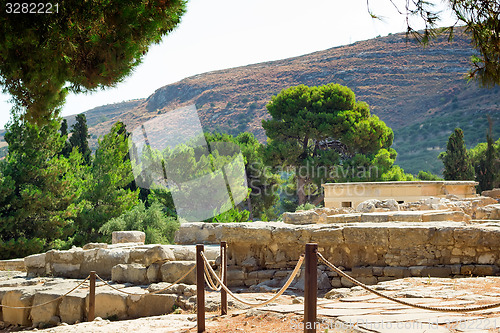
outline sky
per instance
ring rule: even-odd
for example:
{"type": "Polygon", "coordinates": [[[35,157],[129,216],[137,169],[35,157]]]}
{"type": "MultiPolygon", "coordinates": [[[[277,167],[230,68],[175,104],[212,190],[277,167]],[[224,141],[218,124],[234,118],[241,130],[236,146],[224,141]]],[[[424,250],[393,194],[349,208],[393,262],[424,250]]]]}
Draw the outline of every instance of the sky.
{"type": "MultiPolygon", "coordinates": [[[[181,22],[176,29],[163,39],[160,44],[152,46],[140,65],[136,68],[133,74],[115,87],[87,94],[69,95],[62,110],[62,116],[80,113],[98,106],[140,98],[146,98],[159,88],[187,77],[210,71],[293,57],[376,37],[406,31],[405,17],[399,14],[389,0],[370,0],[370,9],[382,19],[372,19],[368,12],[366,0],[310,0],[306,1],[286,0],[190,0],[181,22]]],[[[0,128],[3,128],[9,119],[12,105],[8,102],[11,97],[7,94],[0,94],[0,128]]],[[[436,2],[437,8],[442,9],[444,20],[439,24],[446,27],[455,23],[448,14],[444,4],[436,2]]],[[[395,0],[396,4],[402,4],[405,0],[395,0]]],[[[422,24],[414,27],[422,28],[422,24]]]]}

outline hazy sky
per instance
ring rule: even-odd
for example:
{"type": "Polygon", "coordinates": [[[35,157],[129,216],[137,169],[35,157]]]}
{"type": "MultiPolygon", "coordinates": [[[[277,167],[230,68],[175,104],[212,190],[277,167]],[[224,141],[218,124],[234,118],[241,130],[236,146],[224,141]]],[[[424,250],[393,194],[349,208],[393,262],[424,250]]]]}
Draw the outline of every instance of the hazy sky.
{"type": "MultiPolygon", "coordinates": [[[[286,58],[301,55],[392,33],[405,31],[406,27],[405,18],[397,13],[388,0],[371,0],[370,5],[373,12],[385,18],[381,21],[372,19],[368,13],[366,0],[311,0],[305,1],[287,0],[189,0],[187,11],[176,30],[164,38],[161,44],[152,46],[141,64],[129,78],[115,87],[89,94],[69,95],[61,115],[76,114],[98,106],[139,98],[147,97],[160,87],[193,75],[209,71],[286,58]]],[[[11,105],[7,102],[11,97],[6,94],[0,94],[0,129],[8,122],[11,105]]],[[[455,23],[449,19],[442,22],[442,26],[455,23]]]]}

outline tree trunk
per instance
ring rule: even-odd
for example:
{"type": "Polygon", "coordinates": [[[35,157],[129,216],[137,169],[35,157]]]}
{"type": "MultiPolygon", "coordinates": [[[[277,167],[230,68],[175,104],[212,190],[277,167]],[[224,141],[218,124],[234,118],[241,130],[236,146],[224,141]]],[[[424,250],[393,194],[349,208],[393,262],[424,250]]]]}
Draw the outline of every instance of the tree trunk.
{"type": "Polygon", "coordinates": [[[305,190],[305,186],[307,183],[306,179],[297,175],[297,188],[298,200],[298,204],[301,205],[305,203],[306,201],[305,190]]]}

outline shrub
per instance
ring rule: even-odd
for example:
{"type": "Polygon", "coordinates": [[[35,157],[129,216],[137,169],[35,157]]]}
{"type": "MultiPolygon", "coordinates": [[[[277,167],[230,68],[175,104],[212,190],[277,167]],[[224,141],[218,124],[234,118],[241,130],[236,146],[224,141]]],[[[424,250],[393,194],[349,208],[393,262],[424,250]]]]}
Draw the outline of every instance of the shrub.
{"type": "Polygon", "coordinates": [[[177,218],[167,216],[163,210],[163,206],[158,202],[153,202],[149,208],[145,208],[145,203],[141,202],[131,210],[118,217],[111,219],[102,226],[99,231],[110,238],[113,231],[136,230],[145,232],[146,236],[146,244],[173,243],[176,229],[178,230],[180,223],[177,218]]]}
{"type": "Polygon", "coordinates": [[[296,207],[296,211],[301,210],[308,210],[317,208],[312,204],[310,203],[304,203],[306,204],[302,204],[296,207]]]}

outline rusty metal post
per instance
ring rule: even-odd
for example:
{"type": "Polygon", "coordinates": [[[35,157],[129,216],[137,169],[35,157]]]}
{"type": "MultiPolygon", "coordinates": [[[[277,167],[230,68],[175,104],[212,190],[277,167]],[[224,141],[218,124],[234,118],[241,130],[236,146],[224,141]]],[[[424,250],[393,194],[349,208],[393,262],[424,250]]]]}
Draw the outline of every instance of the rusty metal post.
{"type": "Polygon", "coordinates": [[[88,312],[87,321],[93,321],[95,318],[95,296],[96,276],[96,272],[91,270],[90,275],[90,280],[89,301],[89,308],[88,312]]]}
{"type": "Polygon", "coordinates": [[[197,329],[198,333],[205,332],[205,293],[204,266],[204,262],[201,254],[204,250],[204,245],[200,244],[196,244],[196,275],[197,297],[197,329]]]}
{"type": "Polygon", "coordinates": [[[307,243],[305,249],[305,277],[304,310],[304,333],[316,333],[317,304],[317,243],[307,243]]]}
{"type": "MultiPolygon", "coordinates": [[[[220,245],[221,263],[221,272],[223,272],[221,281],[222,280],[223,284],[227,286],[227,244],[225,241],[221,241],[220,245]]],[[[227,298],[227,293],[224,288],[221,288],[221,315],[226,315],[228,311],[227,298]]]]}

